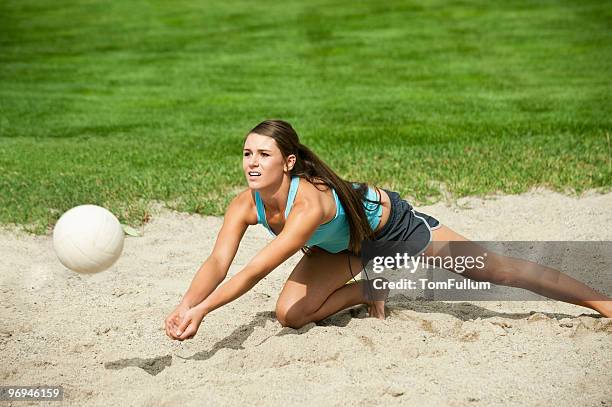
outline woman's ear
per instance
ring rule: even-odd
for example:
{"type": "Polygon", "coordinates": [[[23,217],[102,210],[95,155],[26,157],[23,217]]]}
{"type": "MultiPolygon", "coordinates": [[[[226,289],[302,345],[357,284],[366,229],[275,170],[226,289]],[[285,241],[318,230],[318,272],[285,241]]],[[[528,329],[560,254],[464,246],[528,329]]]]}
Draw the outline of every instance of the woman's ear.
{"type": "Polygon", "coordinates": [[[292,170],[295,165],[296,161],[296,156],[292,154],[288,156],[285,163],[285,171],[288,172],[292,170]]]}

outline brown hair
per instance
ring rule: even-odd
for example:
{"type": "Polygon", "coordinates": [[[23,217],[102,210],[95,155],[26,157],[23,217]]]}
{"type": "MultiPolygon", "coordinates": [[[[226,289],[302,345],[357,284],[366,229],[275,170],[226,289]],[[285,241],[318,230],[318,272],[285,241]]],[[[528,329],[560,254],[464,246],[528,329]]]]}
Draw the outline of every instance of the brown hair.
{"type": "MultiPolygon", "coordinates": [[[[364,197],[369,187],[364,183],[354,183],[341,178],[313,152],[307,147],[300,143],[297,133],[289,123],[281,120],[266,120],[254,127],[247,135],[253,133],[274,138],[285,160],[293,153],[296,157],[296,163],[290,172],[290,176],[298,176],[306,179],[314,185],[325,185],[335,190],[346,213],[350,231],[349,250],[356,254],[360,253],[362,240],[373,239],[374,234],[365,213],[363,201],[375,202],[380,205],[381,201],[372,201],[364,197]]],[[[308,249],[301,249],[307,254],[308,249]]]]}

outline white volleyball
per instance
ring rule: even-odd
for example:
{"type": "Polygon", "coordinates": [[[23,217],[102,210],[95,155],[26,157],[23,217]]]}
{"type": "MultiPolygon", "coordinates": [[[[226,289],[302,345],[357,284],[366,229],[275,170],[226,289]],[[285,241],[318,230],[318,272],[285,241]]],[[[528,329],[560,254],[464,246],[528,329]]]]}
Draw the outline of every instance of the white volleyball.
{"type": "Polygon", "coordinates": [[[102,207],[94,205],[82,205],[70,209],[62,215],[55,226],[53,233],[53,244],[56,255],[62,264],[69,269],[82,273],[93,273],[105,270],[112,266],[120,256],[124,243],[124,232],[117,218],[109,211],[102,207]]]}

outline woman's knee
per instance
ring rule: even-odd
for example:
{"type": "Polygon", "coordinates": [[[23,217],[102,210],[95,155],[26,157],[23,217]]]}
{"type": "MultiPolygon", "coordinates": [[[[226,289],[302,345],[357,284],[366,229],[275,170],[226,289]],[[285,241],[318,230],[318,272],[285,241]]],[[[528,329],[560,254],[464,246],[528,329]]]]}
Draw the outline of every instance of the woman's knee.
{"type": "Polygon", "coordinates": [[[520,280],[520,267],[515,259],[500,255],[490,256],[486,263],[485,272],[485,280],[497,285],[508,286],[517,286],[520,280]]]}
{"type": "Polygon", "coordinates": [[[277,319],[281,326],[295,329],[299,329],[306,324],[299,320],[298,319],[288,318],[286,316],[277,314],[277,319]]]}
{"type": "Polygon", "coordinates": [[[277,302],[275,311],[276,317],[280,324],[284,327],[290,327],[296,329],[298,329],[308,323],[308,317],[309,311],[297,305],[296,303],[290,304],[283,303],[279,301],[277,302]]]}

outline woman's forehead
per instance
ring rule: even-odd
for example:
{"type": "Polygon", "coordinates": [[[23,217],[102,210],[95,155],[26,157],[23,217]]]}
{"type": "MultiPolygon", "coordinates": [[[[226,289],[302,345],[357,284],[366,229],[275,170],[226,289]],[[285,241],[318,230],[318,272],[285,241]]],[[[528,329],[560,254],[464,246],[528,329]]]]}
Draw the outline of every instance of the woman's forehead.
{"type": "Polygon", "coordinates": [[[244,147],[251,149],[260,149],[277,150],[278,148],[274,139],[270,137],[261,135],[254,133],[250,133],[245,141],[244,147]]]}

